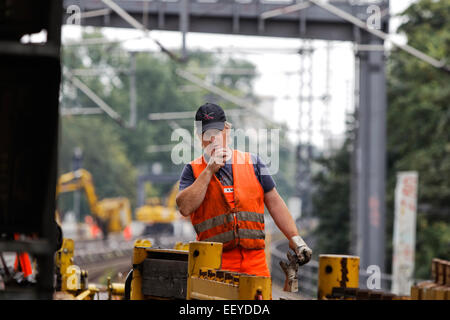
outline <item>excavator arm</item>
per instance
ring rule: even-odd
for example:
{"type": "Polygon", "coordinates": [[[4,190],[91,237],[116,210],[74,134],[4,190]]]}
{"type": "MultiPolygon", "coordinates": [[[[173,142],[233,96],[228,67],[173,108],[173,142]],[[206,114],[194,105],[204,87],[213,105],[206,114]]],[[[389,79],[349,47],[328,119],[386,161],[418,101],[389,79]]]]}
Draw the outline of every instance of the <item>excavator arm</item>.
{"type": "MultiPolygon", "coordinates": [[[[56,200],[60,194],[80,190],[84,190],[88,201],[91,213],[99,226],[102,230],[105,236],[108,232],[107,226],[108,222],[101,215],[101,209],[100,211],[98,200],[93,183],[92,175],[88,171],[84,169],[78,169],[78,170],[61,175],[58,181],[56,189],[56,200]]],[[[58,218],[59,214],[60,213],[56,212],[57,218],[58,218]]]]}
{"type": "Polygon", "coordinates": [[[119,232],[131,224],[132,215],[128,198],[120,197],[103,199],[99,202],[95,190],[92,176],[86,169],[78,169],[78,170],[61,175],[58,181],[56,192],[56,197],[65,192],[71,192],[83,189],[86,195],[89,205],[91,213],[98,225],[102,229],[105,239],[109,232],[119,232]]]}
{"type": "Polygon", "coordinates": [[[76,191],[79,190],[84,189],[91,211],[95,216],[99,216],[98,205],[98,200],[93,183],[92,175],[88,171],[84,169],[79,169],[73,172],[69,172],[64,174],[59,178],[56,190],[56,197],[63,193],[76,191]]]}

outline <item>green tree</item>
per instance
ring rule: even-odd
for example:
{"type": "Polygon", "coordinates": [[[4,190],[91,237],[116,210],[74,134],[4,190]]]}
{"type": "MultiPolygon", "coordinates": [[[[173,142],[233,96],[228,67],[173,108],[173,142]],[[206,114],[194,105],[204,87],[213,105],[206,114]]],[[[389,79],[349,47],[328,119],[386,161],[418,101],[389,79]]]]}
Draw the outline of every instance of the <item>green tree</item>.
{"type": "MultiPolygon", "coordinates": [[[[394,193],[397,171],[417,170],[419,174],[416,268],[415,277],[420,278],[430,278],[431,257],[450,259],[450,130],[450,110],[448,101],[450,100],[450,75],[400,50],[394,50],[388,59],[388,98],[389,102],[388,117],[388,232],[387,243],[391,245],[394,205],[394,193]]],[[[410,45],[438,59],[446,59],[450,54],[450,1],[421,0],[413,4],[402,14],[406,21],[398,29],[407,36],[410,45]]],[[[392,247],[390,246],[387,257],[392,257],[392,247]]]]}
{"type": "Polygon", "coordinates": [[[350,221],[350,162],[351,156],[350,149],[353,143],[353,127],[354,119],[350,119],[347,126],[348,130],[346,134],[346,139],[342,147],[328,157],[321,156],[313,161],[319,165],[320,169],[313,177],[312,182],[315,188],[313,195],[313,215],[319,219],[319,223],[313,234],[316,240],[316,244],[314,250],[314,255],[325,254],[351,254],[350,249],[350,230],[351,226],[350,221]]]}

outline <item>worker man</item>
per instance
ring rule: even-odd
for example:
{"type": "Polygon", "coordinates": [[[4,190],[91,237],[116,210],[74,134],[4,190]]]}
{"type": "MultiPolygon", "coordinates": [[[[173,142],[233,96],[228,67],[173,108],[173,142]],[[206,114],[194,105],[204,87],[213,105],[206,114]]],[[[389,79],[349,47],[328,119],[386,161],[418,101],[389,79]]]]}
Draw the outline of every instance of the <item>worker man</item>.
{"type": "Polygon", "coordinates": [[[276,190],[276,186],[266,167],[257,155],[230,149],[229,145],[231,124],[226,121],[225,113],[221,107],[212,103],[206,103],[197,110],[195,118],[196,124],[196,132],[202,143],[203,155],[185,165],[180,180],[179,191],[176,200],[180,213],[184,216],[189,216],[197,234],[197,241],[223,242],[222,269],[260,276],[270,276],[265,254],[264,205],[266,206],[275,223],[289,241],[289,246],[295,253],[298,265],[306,264],[311,258],[312,251],[299,235],[294,221],[285,203],[276,190]]]}

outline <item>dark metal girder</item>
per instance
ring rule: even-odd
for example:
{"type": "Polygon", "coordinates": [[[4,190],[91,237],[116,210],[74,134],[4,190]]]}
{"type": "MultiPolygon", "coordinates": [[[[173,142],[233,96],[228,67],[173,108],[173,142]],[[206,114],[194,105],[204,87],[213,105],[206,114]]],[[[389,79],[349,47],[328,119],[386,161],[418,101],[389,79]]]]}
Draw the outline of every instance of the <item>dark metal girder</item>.
{"type": "MultiPolygon", "coordinates": [[[[229,34],[276,37],[317,39],[326,40],[354,41],[353,27],[350,23],[323,9],[313,5],[300,11],[281,15],[267,19],[261,19],[261,13],[290,5],[296,2],[274,3],[265,3],[254,0],[247,3],[241,3],[230,0],[219,0],[213,3],[207,3],[191,0],[188,5],[189,21],[188,32],[195,32],[229,34]]],[[[116,0],[115,2],[132,16],[139,21],[145,21],[149,30],[180,31],[182,14],[179,0],[175,2],[157,1],[148,2],[144,9],[144,1],[126,1],[116,0]],[[146,15],[144,20],[144,11],[146,15]]],[[[81,19],[81,24],[88,26],[130,28],[129,24],[113,12],[108,15],[81,19]]],[[[362,20],[367,20],[371,13],[367,13],[368,4],[358,5],[351,5],[346,2],[331,2],[338,8],[352,14],[362,20]]],[[[91,0],[64,0],[65,8],[73,4],[79,6],[82,12],[97,10],[107,8],[103,2],[91,0]]],[[[387,8],[387,1],[380,0],[379,6],[382,11],[387,8]]],[[[387,27],[388,15],[382,17],[382,26],[387,27]]],[[[68,20],[69,14],[65,13],[63,19],[64,23],[68,20]]]]}

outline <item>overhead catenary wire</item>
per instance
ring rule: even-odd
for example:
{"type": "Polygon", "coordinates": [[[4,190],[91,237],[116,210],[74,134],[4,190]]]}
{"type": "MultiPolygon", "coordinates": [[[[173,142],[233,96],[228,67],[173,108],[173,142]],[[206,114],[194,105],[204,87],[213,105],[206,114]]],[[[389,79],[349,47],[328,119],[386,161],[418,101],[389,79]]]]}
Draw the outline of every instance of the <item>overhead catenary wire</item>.
{"type": "MultiPolygon", "coordinates": [[[[181,111],[179,112],[170,112],[154,113],[150,113],[148,116],[148,120],[154,121],[161,120],[171,120],[190,119],[194,119],[196,112],[197,111],[181,111]]],[[[246,110],[238,109],[227,109],[226,112],[229,115],[242,115],[243,112],[246,112],[246,110]]]]}
{"type": "Polygon", "coordinates": [[[150,34],[150,30],[148,29],[142,24],[135,19],[123,9],[112,0],[101,0],[108,6],[133,27],[143,32],[145,36],[154,41],[157,46],[172,59],[176,61],[181,62],[182,60],[169,50],[162,45],[158,40],[153,38],[150,34]]]}
{"type": "Polygon", "coordinates": [[[101,38],[95,38],[83,39],[79,41],[68,41],[63,43],[63,46],[82,46],[101,45],[118,44],[130,41],[137,40],[141,40],[146,38],[143,36],[138,36],[136,37],[132,37],[124,39],[116,39],[116,40],[101,38]]]}
{"type": "Polygon", "coordinates": [[[262,119],[266,122],[272,125],[279,125],[278,123],[268,118],[268,116],[264,114],[249,102],[233,95],[218,87],[208,83],[200,78],[199,78],[185,70],[179,68],[175,71],[177,75],[217,95],[230,102],[234,104],[250,111],[256,116],[262,119]]]}
{"type": "Polygon", "coordinates": [[[120,115],[115,111],[105,102],[83,82],[73,75],[71,71],[67,67],[63,66],[63,72],[75,87],[79,89],[85,94],[96,104],[97,104],[100,109],[110,117],[117,123],[122,127],[126,128],[127,125],[120,115]]]}
{"type": "Polygon", "coordinates": [[[446,60],[438,60],[407,44],[400,44],[395,40],[391,38],[389,34],[377,29],[369,27],[365,22],[350,14],[344,11],[329,3],[322,0],[306,0],[325,10],[343,19],[368,32],[384,40],[389,42],[395,46],[403,50],[436,68],[441,69],[445,71],[450,73],[450,67],[446,65],[446,60]]]}
{"type": "Polygon", "coordinates": [[[66,107],[62,107],[60,110],[61,116],[62,116],[84,115],[102,114],[105,112],[100,108],[92,108],[72,107],[70,108],[66,107]]]}
{"type": "Polygon", "coordinates": [[[311,4],[307,2],[299,2],[299,3],[292,5],[275,9],[269,11],[263,12],[260,16],[263,20],[275,17],[281,15],[287,14],[305,9],[311,6],[311,4]]]}

